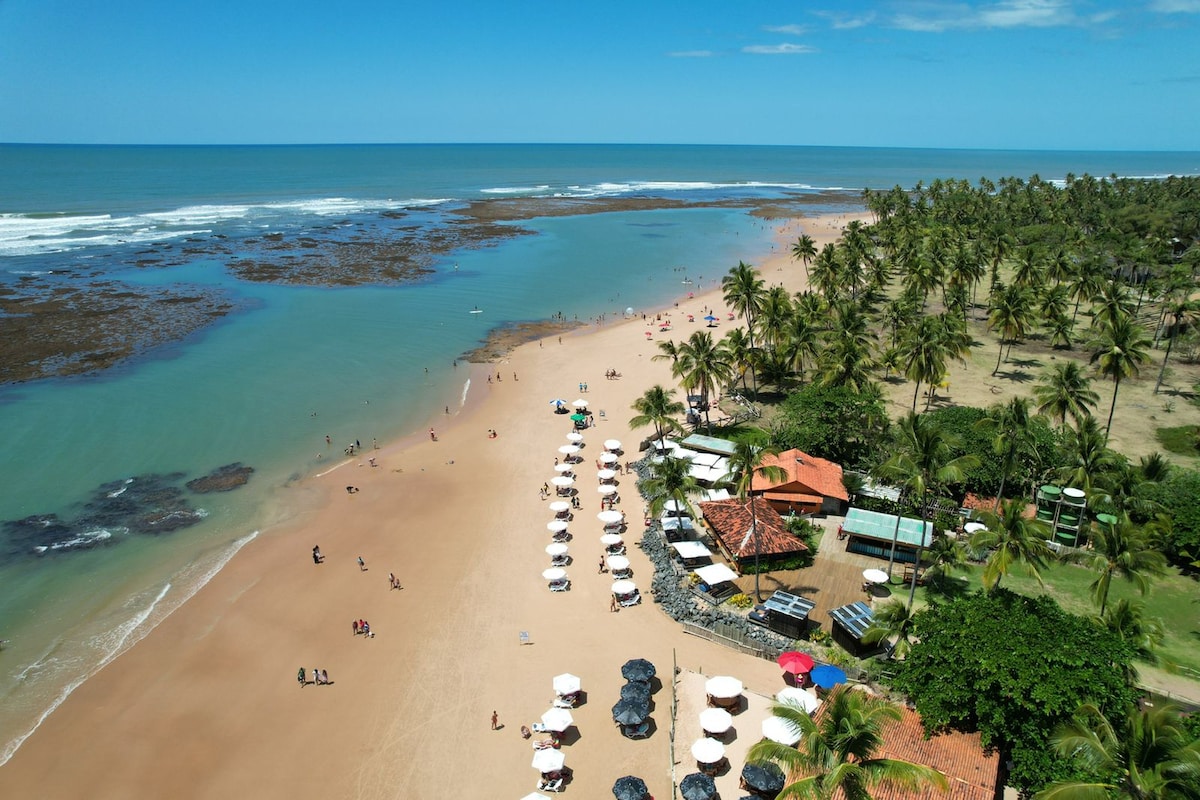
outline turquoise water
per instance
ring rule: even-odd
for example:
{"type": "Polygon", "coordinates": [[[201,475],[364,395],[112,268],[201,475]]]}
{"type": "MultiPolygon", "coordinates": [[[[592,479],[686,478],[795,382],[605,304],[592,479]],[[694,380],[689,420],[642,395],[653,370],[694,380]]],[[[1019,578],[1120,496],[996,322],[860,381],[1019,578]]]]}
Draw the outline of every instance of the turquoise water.
{"type": "Polygon", "coordinates": [[[118,494],[132,476],[181,472],[191,478],[234,461],[256,468],[249,484],[235,492],[192,498],[207,516],[196,526],[154,537],[109,529],[106,546],[40,555],[0,533],[0,636],[13,641],[0,655],[0,764],[71,687],[146,632],[208,579],[248,538],[297,510],[292,490],[283,505],[281,487],[326,465],[351,441],[389,440],[418,429],[460,401],[465,370],[450,365],[494,326],[562,314],[582,319],[663,305],[684,293],[679,271],[709,280],[766,250],[769,232],[761,222],[733,209],[633,212],[539,219],[522,224],[538,233],[485,249],[461,251],[439,261],[433,276],[409,286],[330,289],[249,284],[235,280],[212,258],[160,270],[130,268],[139,247],[186,237],[219,234],[234,243],[268,229],[289,235],[334,236],[335,222],[348,221],[368,231],[388,231],[389,213],[420,208],[434,219],[465,199],[528,196],[653,196],[711,199],[819,194],[821,188],[906,185],[938,177],[1092,174],[1151,175],[1200,172],[1200,154],[1054,153],[749,147],[479,146],[149,148],[0,146],[0,286],[30,273],[89,271],[132,283],[204,284],[228,291],[244,308],[191,339],[99,376],[0,388],[0,421],[8,441],[0,460],[0,521],[53,513],[69,518],[102,484],[118,494]]]}

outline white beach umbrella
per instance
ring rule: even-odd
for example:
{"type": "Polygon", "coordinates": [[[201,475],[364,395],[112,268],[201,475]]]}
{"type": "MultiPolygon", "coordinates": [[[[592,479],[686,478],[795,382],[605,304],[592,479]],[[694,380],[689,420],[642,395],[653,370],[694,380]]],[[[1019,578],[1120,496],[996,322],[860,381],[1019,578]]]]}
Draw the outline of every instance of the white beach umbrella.
{"type": "Polygon", "coordinates": [[[566,501],[554,501],[549,504],[549,509],[557,513],[566,512],[570,510],[570,504],[566,501]]]}
{"type": "Polygon", "coordinates": [[[706,681],[706,693],[712,697],[724,699],[738,697],[743,691],[744,687],[742,681],[730,676],[716,676],[706,681]]]}
{"type": "Polygon", "coordinates": [[[622,517],[621,512],[613,510],[605,510],[597,513],[597,517],[604,525],[616,525],[622,523],[622,517]]]}
{"type": "Polygon", "coordinates": [[[630,595],[637,591],[637,588],[634,582],[630,580],[618,580],[613,582],[612,587],[612,593],[616,595],[630,595]]]}
{"type": "Polygon", "coordinates": [[[720,734],[729,730],[733,723],[733,716],[727,711],[720,708],[708,708],[701,712],[699,716],[702,730],[707,733],[713,733],[720,734]]]}
{"type": "Polygon", "coordinates": [[[619,456],[611,452],[607,452],[600,455],[599,459],[602,463],[609,464],[613,464],[619,462],[619,456]]]}
{"type": "Polygon", "coordinates": [[[822,702],[811,693],[801,688],[788,686],[782,689],[776,694],[776,700],[781,703],[791,704],[799,707],[809,714],[812,714],[820,705],[822,702]]]}
{"type": "Polygon", "coordinates": [[[557,556],[566,555],[568,552],[568,545],[564,543],[551,543],[545,548],[545,552],[552,557],[557,556]]]}
{"type": "Polygon", "coordinates": [[[556,533],[567,530],[568,526],[568,522],[565,520],[560,520],[556,519],[547,523],[547,529],[553,533],[556,533]]]}
{"type": "Polygon", "coordinates": [[[566,476],[559,475],[552,478],[550,482],[555,486],[564,488],[572,486],[574,482],[573,478],[566,476]]]}
{"type": "Polygon", "coordinates": [[[564,695],[575,694],[581,690],[581,678],[570,673],[566,673],[555,676],[552,680],[553,690],[558,695],[564,695]]]}
{"type": "Polygon", "coordinates": [[[617,474],[616,471],[610,468],[605,468],[598,470],[597,477],[602,481],[609,481],[614,480],[617,474]]]}
{"type": "Polygon", "coordinates": [[[573,717],[569,710],[562,708],[553,707],[543,713],[541,717],[542,723],[548,730],[561,733],[573,724],[573,717]]]}
{"type": "Polygon", "coordinates": [[[587,400],[580,398],[573,402],[572,406],[579,409],[586,408],[589,404],[587,400]]]}
{"type": "Polygon", "coordinates": [[[624,556],[614,555],[607,556],[607,563],[610,570],[622,571],[630,568],[630,562],[628,558],[624,556]]]}
{"type": "Polygon", "coordinates": [[[567,444],[559,447],[558,452],[564,455],[574,455],[580,451],[580,447],[575,444],[567,444]]]}
{"type": "Polygon", "coordinates": [[[578,443],[583,441],[584,437],[583,435],[575,431],[571,431],[566,434],[567,440],[572,443],[578,443]]]}
{"type": "Polygon", "coordinates": [[[763,736],[777,743],[789,746],[794,746],[800,741],[801,735],[799,731],[795,730],[783,719],[773,715],[763,720],[761,727],[763,736]]]}
{"type": "Polygon", "coordinates": [[[549,772],[560,771],[565,764],[565,755],[562,751],[551,748],[535,751],[532,761],[532,767],[540,772],[549,772]]]}
{"type": "Polygon", "coordinates": [[[973,534],[986,529],[986,525],[979,522],[969,522],[964,525],[964,532],[968,534],[973,534]]]}
{"type": "Polygon", "coordinates": [[[559,463],[554,466],[554,471],[558,473],[568,473],[572,471],[573,467],[570,463],[559,463]]]}
{"type": "Polygon", "coordinates": [[[609,534],[604,534],[600,537],[600,541],[603,545],[608,546],[619,545],[623,543],[623,539],[621,535],[614,533],[607,533],[609,534]]]}
{"type": "Polygon", "coordinates": [[[607,439],[604,443],[605,449],[611,451],[616,451],[621,449],[621,441],[614,439],[607,439]]]}
{"type": "MultiPolygon", "coordinates": [[[[538,792],[533,792],[521,798],[520,800],[550,800],[549,797],[538,792]]],[[[544,751],[538,751],[541,752],[546,752],[544,751]]]]}
{"type": "Polygon", "coordinates": [[[720,742],[711,738],[706,737],[696,740],[691,747],[691,754],[696,761],[702,764],[715,764],[721,761],[725,756],[725,746],[720,742]]]}
{"type": "Polygon", "coordinates": [[[888,582],[888,576],[886,572],[882,570],[874,568],[863,570],[863,579],[870,583],[877,584],[882,584],[888,582]]]}
{"type": "Polygon", "coordinates": [[[552,567],[542,571],[542,577],[548,581],[557,581],[566,578],[566,572],[564,569],[556,567],[552,567]]]}
{"type": "Polygon", "coordinates": [[[618,489],[619,488],[611,484],[604,484],[597,487],[597,490],[599,494],[607,496],[617,493],[618,489]]]}

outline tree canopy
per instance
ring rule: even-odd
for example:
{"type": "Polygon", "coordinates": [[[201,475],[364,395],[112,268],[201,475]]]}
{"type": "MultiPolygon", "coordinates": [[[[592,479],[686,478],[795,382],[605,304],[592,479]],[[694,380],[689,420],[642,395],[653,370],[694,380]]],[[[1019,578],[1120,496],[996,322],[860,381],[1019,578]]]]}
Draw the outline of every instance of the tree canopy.
{"type": "Polygon", "coordinates": [[[946,727],[980,731],[984,747],[996,747],[1013,762],[1009,784],[1028,792],[1055,781],[1083,778],[1051,751],[1050,734],[1069,721],[1079,706],[1089,701],[1105,712],[1120,717],[1135,701],[1136,691],[1124,683],[1125,669],[1132,657],[1130,645],[1085,618],[1069,614],[1049,597],[1027,598],[1000,588],[990,593],[976,593],[950,603],[936,605],[915,614],[913,625],[915,643],[894,683],[912,699],[928,730],[946,727]]]}

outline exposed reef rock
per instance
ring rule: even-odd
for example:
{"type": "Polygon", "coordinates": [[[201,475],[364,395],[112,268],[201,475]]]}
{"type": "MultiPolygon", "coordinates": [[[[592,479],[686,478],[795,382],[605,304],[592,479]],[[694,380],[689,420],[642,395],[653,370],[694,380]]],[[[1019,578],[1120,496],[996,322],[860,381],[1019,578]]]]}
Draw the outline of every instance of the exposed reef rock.
{"type": "Polygon", "coordinates": [[[193,492],[200,494],[230,491],[246,484],[255,469],[244,465],[239,462],[235,462],[215,469],[207,475],[187,482],[186,487],[193,492]]]}

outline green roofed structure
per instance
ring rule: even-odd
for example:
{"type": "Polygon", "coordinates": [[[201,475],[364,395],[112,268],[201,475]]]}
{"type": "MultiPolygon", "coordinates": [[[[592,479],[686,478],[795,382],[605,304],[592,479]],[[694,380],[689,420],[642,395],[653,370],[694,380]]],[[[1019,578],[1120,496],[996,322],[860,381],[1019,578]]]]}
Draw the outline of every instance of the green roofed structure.
{"type": "MultiPolygon", "coordinates": [[[[897,516],[855,508],[850,508],[838,532],[838,539],[848,539],[846,547],[847,551],[885,559],[889,557],[896,528],[897,516]]],[[[921,541],[922,521],[902,516],[896,541],[896,562],[915,563],[918,545],[928,548],[933,540],[934,527],[931,522],[924,522],[924,537],[921,541]]]]}

